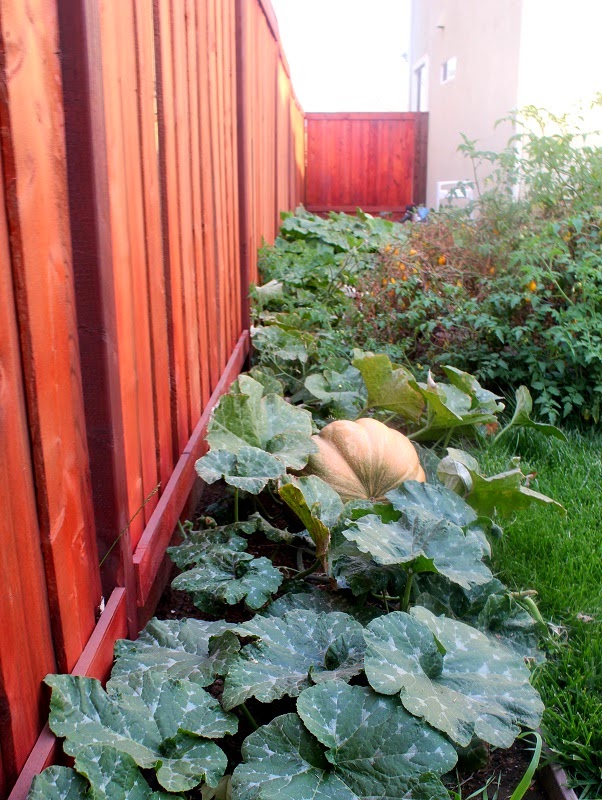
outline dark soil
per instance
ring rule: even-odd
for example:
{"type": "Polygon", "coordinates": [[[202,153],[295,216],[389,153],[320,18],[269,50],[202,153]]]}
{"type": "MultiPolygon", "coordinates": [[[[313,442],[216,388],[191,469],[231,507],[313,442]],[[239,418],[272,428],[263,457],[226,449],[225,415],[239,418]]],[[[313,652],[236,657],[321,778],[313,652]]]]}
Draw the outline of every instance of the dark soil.
{"type": "MultiPolygon", "coordinates": [[[[475,800],[508,800],[528,768],[531,758],[531,740],[526,742],[518,741],[510,749],[492,749],[487,763],[484,767],[472,770],[468,769],[458,776],[446,781],[451,791],[455,791],[465,800],[473,795],[475,800]]],[[[173,590],[169,584],[161,597],[155,616],[162,619],[181,619],[187,617],[210,621],[216,618],[195,608],[187,592],[173,590]]],[[[219,483],[206,488],[197,512],[196,521],[210,515],[221,525],[232,521],[232,509],[225,486],[219,483]]],[[[258,556],[271,557],[276,566],[297,568],[293,548],[285,546],[278,548],[263,536],[256,534],[249,538],[249,551],[258,556]]],[[[247,721],[242,717],[239,733],[225,745],[234,767],[243,739],[253,731],[247,721]]],[[[277,506],[268,508],[272,524],[291,529],[296,522],[277,506]]],[[[227,608],[223,616],[228,622],[241,622],[250,619],[253,615],[240,606],[227,608]]],[[[294,710],[294,702],[286,699],[270,706],[270,718],[294,710]]],[[[547,796],[536,779],[525,794],[525,800],[547,800],[547,796]]],[[[262,704],[249,700],[247,706],[259,724],[265,724],[270,719],[263,719],[262,704]]],[[[222,688],[221,681],[216,681],[211,690],[212,694],[219,697],[222,688]]],[[[254,508],[241,508],[240,518],[245,520],[245,514],[254,512],[254,508]]],[[[174,565],[170,581],[179,573],[174,565]]]]}

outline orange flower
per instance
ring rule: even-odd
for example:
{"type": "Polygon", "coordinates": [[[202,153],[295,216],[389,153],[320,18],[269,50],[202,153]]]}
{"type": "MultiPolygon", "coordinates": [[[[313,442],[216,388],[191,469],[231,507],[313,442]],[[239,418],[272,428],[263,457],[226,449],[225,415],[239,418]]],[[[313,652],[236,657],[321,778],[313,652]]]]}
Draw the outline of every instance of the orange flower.
{"type": "Polygon", "coordinates": [[[447,260],[445,256],[443,255],[441,255],[438,259],[438,264],[442,266],[446,264],[447,260]]]}
{"type": "Polygon", "coordinates": [[[537,289],[537,283],[533,280],[531,280],[527,287],[527,289],[531,292],[535,292],[537,289]]]}
{"type": "Polygon", "coordinates": [[[403,262],[399,262],[398,264],[399,270],[403,272],[406,270],[406,266],[403,262]]]}
{"type": "Polygon", "coordinates": [[[496,269],[493,265],[489,270],[489,273],[493,275],[496,271],[496,269]]]}
{"type": "Polygon", "coordinates": [[[396,283],[396,280],[393,276],[390,280],[391,285],[396,283]]]}
{"type": "Polygon", "coordinates": [[[391,250],[391,246],[392,245],[388,244],[384,247],[384,251],[387,253],[389,253],[391,250]]]}
{"type": "Polygon", "coordinates": [[[402,279],[403,281],[407,281],[407,275],[403,274],[405,275],[402,275],[402,279]]]}
{"type": "Polygon", "coordinates": [[[397,256],[400,254],[399,248],[395,248],[393,252],[394,255],[397,256]]]}
{"type": "Polygon", "coordinates": [[[416,255],[417,253],[418,252],[414,249],[412,249],[409,251],[409,255],[412,256],[416,255]]]}

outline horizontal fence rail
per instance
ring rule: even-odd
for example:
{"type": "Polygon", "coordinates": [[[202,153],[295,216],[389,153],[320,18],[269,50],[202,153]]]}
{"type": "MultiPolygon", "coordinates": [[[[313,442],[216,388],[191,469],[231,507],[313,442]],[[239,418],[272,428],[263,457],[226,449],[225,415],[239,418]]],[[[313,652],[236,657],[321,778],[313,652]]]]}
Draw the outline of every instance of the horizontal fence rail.
{"type": "Polygon", "coordinates": [[[293,91],[269,0],[28,0],[28,4],[0,0],[0,282],[4,304],[0,336],[0,442],[2,446],[0,565],[4,591],[0,595],[0,798],[25,799],[32,776],[56,756],[56,741],[45,725],[48,698],[42,682],[46,673],[57,671],[107,678],[115,638],[136,635],[153,610],[169,573],[164,553],[195,484],[194,462],[204,451],[204,435],[212,407],[243,367],[249,351],[247,288],[257,277],[256,248],[276,236],[279,211],[295,208],[304,198],[304,117],[293,91]]]}
{"type": "Polygon", "coordinates": [[[311,212],[322,213],[332,210],[353,213],[359,207],[370,213],[385,213],[396,219],[404,214],[408,205],[424,203],[426,199],[426,151],[428,115],[424,113],[334,113],[328,114],[306,113],[307,131],[307,165],[305,191],[305,205],[311,212]]]}

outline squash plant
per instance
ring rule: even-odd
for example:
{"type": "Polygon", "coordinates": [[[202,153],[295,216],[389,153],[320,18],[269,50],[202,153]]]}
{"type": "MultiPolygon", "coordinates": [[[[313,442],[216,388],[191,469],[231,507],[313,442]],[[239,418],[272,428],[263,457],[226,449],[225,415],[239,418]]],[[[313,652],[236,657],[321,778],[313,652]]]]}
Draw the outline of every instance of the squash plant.
{"type": "MultiPolygon", "coordinates": [[[[231,521],[220,525],[208,519],[168,552],[181,571],[173,585],[188,592],[202,613],[215,619],[152,620],[136,641],[117,642],[112,677],[104,688],[94,679],[55,675],[46,679],[52,690],[50,724],[74,765],[51,767],[35,778],[29,799],[230,800],[448,800],[445,779],[467,746],[509,747],[522,728],[537,728],[543,708],[525,661],[541,658],[536,646],[548,632],[531,599],[510,592],[489,570],[490,538],[501,535],[500,520],[532,503],[559,505],[530,489],[518,465],[498,476],[483,476],[473,456],[450,445],[495,429],[504,404],[470,375],[447,366],[443,379],[418,380],[408,367],[393,363],[387,354],[351,350],[350,334],[337,324],[338,311],[348,308],[360,271],[370,269],[379,247],[392,248],[407,236],[402,226],[365,216],[334,215],[328,222],[302,212],[285,218],[281,237],[262,261],[266,286],[256,290],[255,367],[237,379],[215,409],[207,431],[208,453],[197,462],[197,472],[208,484],[221,480],[232,495],[231,521]],[[255,555],[254,538],[271,541],[289,567],[255,555]],[[279,504],[298,521],[287,530],[265,514],[279,504]],[[263,512],[241,516],[240,496],[263,512]],[[324,441],[336,444],[336,463],[321,451],[324,441]],[[364,487],[367,491],[349,492],[350,471],[364,487]],[[348,432],[359,429],[364,437],[362,445],[352,444],[348,432]],[[234,607],[245,612],[231,622],[234,607]]],[[[500,435],[530,426],[531,397],[521,388],[514,417],[500,435]]],[[[538,427],[542,434],[557,435],[550,426],[538,427]]]]}
{"type": "MultiPolygon", "coordinates": [[[[199,473],[208,480],[220,478],[249,497],[268,489],[295,512],[300,522],[292,532],[275,526],[261,514],[185,533],[184,541],[169,552],[182,571],[174,585],[187,590],[198,607],[218,620],[152,620],[136,642],[118,642],[112,676],[105,689],[95,679],[52,675],[46,680],[52,689],[50,724],[74,762],[73,768],[53,767],[36,777],[29,798],[168,798],[231,796],[235,800],[405,798],[444,800],[450,796],[443,782],[465,747],[477,742],[508,748],[523,728],[536,728],[544,709],[524,660],[544,631],[489,570],[490,536],[499,534],[496,497],[478,486],[486,481],[469,455],[453,449],[440,461],[432,456],[421,466],[415,449],[408,443],[409,479],[386,492],[351,500],[317,475],[301,475],[317,449],[311,416],[250,376],[242,375],[216,409],[208,429],[209,453],[198,462],[199,473]],[[280,567],[247,551],[258,534],[299,555],[298,569],[280,567]],[[236,604],[245,604],[250,619],[234,623],[218,618],[236,604]]],[[[513,475],[511,490],[499,493],[502,513],[534,500],[513,475]]],[[[383,437],[389,450],[402,435],[371,420],[358,426],[365,436],[383,437]]],[[[369,459],[351,447],[356,468],[369,469],[369,459]]]]}

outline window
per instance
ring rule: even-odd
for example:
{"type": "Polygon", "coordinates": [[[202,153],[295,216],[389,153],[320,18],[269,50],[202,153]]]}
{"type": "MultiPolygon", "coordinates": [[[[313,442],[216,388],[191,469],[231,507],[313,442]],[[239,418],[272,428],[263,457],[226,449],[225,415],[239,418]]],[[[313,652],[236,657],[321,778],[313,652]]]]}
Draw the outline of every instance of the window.
{"type": "Polygon", "coordinates": [[[451,57],[444,62],[442,66],[441,75],[441,82],[445,83],[452,80],[455,77],[457,65],[457,57],[451,57]]]}
{"type": "Polygon", "coordinates": [[[422,59],[414,68],[413,73],[413,101],[414,111],[422,112],[427,111],[428,106],[427,99],[427,78],[428,76],[426,59],[422,59]]]}

